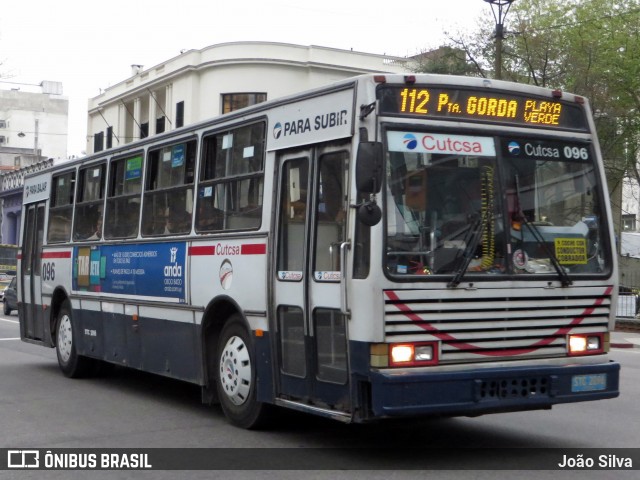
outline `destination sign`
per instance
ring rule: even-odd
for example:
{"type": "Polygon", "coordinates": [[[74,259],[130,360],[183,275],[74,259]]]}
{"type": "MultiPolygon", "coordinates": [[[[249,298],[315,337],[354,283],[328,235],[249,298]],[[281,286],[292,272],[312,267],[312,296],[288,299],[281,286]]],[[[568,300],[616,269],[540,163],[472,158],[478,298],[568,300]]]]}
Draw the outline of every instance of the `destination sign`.
{"type": "Polygon", "coordinates": [[[518,138],[505,138],[501,140],[501,149],[504,157],[513,159],[522,158],[522,159],[567,161],[574,162],[590,162],[592,159],[592,151],[590,143],[565,141],[558,141],[518,138]]]}
{"type": "Polygon", "coordinates": [[[471,120],[495,123],[512,124],[528,126],[587,131],[588,127],[584,110],[581,106],[549,98],[523,95],[519,93],[455,88],[420,86],[384,86],[379,87],[378,94],[382,114],[402,115],[452,120],[471,120]]]}

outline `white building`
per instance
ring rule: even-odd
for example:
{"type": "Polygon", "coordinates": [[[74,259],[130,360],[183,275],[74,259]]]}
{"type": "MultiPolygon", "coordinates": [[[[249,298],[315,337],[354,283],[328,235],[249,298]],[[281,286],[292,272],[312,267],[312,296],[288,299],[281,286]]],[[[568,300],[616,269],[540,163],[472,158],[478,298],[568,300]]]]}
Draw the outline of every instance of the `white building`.
{"type": "Polygon", "coordinates": [[[396,73],[407,71],[406,58],[364,53],[314,46],[305,46],[267,42],[236,42],[214,45],[198,50],[191,50],[148,69],[133,64],[131,77],[107,89],[100,95],[89,100],[87,154],[132,142],[141,138],[209,118],[250,105],[326,84],[363,73],[382,72],[396,73]]]}
{"type": "Polygon", "coordinates": [[[24,91],[28,86],[17,89],[0,89],[0,165],[20,168],[29,166],[45,158],[66,158],[67,154],[68,109],[69,103],[67,98],[62,95],[62,83],[45,81],[38,88],[41,92],[24,91]]]}
{"type": "Polygon", "coordinates": [[[17,244],[19,236],[22,214],[22,188],[24,175],[51,165],[54,159],[63,159],[67,158],[68,99],[62,95],[62,83],[45,81],[38,86],[4,83],[9,89],[0,89],[0,243],[17,244]]]}

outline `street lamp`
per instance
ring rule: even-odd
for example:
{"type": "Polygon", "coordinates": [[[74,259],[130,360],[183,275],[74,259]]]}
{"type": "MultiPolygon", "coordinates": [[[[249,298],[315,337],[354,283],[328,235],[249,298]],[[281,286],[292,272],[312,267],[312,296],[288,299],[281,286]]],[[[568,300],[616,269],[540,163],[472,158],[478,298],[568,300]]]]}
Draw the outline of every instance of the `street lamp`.
{"type": "Polygon", "coordinates": [[[501,79],[502,75],[502,42],[504,38],[504,21],[512,3],[515,1],[513,0],[483,0],[490,4],[496,25],[495,34],[495,73],[494,75],[496,79],[501,79]]]}

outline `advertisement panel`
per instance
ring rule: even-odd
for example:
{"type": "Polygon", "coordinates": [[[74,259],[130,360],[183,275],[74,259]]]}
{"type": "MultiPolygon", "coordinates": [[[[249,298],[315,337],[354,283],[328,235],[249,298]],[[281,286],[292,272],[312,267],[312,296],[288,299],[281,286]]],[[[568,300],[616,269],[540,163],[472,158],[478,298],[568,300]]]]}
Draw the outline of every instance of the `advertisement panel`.
{"type": "Polygon", "coordinates": [[[73,279],[73,290],[127,295],[149,300],[158,300],[177,303],[186,303],[186,243],[171,242],[173,243],[155,243],[132,245],[108,245],[74,248],[73,279]]]}

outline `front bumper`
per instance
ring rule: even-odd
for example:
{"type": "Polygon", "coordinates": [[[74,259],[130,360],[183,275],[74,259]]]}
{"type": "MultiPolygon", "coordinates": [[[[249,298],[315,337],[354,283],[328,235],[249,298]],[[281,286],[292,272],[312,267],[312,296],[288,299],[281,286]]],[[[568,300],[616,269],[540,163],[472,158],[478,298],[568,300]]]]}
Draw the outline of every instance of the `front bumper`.
{"type": "Polygon", "coordinates": [[[620,365],[615,362],[591,365],[544,366],[500,368],[472,371],[437,373],[412,373],[383,370],[371,372],[371,407],[374,417],[390,417],[432,415],[478,415],[489,413],[550,408],[556,404],[614,398],[619,395],[619,377],[620,365]]]}

